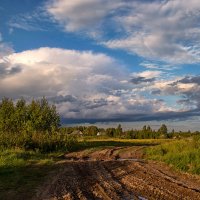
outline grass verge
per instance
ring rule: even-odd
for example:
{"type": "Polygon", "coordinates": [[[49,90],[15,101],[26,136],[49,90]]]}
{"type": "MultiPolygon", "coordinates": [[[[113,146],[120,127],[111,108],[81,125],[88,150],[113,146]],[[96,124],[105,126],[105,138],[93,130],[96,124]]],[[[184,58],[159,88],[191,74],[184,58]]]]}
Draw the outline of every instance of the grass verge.
{"type": "Polygon", "coordinates": [[[192,138],[179,140],[177,140],[167,143],[163,143],[157,146],[146,148],[145,152],[147,157],[147,159],[158,160],[166,163],[171,166],[179,170],[195,174],[200,174],[200,137],[196,137],[192,138]]]}
{"type": "Polygon", "coordinates": [[[44,180],[51,170],[54,170],[54,164],[59,153],[47,154],[42,154],[37,152],[31,151],[26,151],[19,149],[14,149],[12,150],[5,150],[0,153],[0,199],[6,200],[13,199],[17,200],[20,199],[30,199],[35,193],[36,189],[40,183],[44,180]]]}

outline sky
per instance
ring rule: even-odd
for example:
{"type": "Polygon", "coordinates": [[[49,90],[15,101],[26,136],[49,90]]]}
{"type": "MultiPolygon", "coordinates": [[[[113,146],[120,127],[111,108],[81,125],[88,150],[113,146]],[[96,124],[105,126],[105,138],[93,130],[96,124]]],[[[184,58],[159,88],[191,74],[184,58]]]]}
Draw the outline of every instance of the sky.
{"type": "Polygon", "coordinates": [[[198,0],[171,0],[38,0],[0,0],[0,98],[7,97],[15,100],[23,97],[28,100],[45,96],[49,101],[55,104],[62,118],[63,124],[86,123],[130,123],[138,125],[142,123],[157,124],[165,122],[169,124],[178,124],[178,128],[200,130],[200,13],[200,4],[198,0]]]}

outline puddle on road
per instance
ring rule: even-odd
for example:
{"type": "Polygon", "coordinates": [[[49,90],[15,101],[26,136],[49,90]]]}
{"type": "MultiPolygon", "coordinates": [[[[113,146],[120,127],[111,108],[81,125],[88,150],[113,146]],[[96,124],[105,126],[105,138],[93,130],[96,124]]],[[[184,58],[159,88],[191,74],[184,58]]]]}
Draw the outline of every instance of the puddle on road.
{"type": "Polygon", "coordinates": [[[143,197],[139,196],[139,198],[138,196],[139,200],[149,200],[143,197]]]}

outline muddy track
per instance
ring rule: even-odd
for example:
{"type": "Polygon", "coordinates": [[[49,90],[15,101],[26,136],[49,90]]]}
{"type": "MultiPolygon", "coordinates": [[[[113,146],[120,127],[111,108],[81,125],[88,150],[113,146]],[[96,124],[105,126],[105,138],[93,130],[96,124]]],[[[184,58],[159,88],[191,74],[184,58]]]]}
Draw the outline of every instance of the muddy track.
{"type": "MultiPolygon", "coordinates": [[[[79,200],[77,199],[86,200],[99,199],[112,200],[148,199],[181,200],[200,200],[200,181],[198,177],[196,178],[186,174],[176,173],[171,170],[165,165],[152,162],[144,162],[128,160],[120,161],[119,159],[121,154],[125,157],[124,149],[120,148],[114,148],[112,149],[101,150],[96,158],[97,160],[92,159],[95,154],[93,151],[91,158],[89,154],[87,156],[87,160],[76,158],[76,161],[71,160],[72,155],[68,155],[70,159],[57,164],[59,170],[55,172],[54,176],[50,178],[38,192],[35,199],[54,199],[79,200]],[[102,160],[103,153],[106,159],[102,160]],[[122,151],[122,153],[118,152],[122,151]]],[[[130,153],[130,148],[128,152],[130,153]]]]}

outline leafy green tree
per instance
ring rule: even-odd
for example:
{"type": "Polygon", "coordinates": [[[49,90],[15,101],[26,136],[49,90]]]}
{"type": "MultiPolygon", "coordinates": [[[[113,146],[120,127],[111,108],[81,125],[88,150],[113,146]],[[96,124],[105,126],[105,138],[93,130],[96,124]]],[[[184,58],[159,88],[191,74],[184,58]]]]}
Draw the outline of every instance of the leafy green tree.
{"type": "Polygon", "coordinates": [[[144,131],[142,132],[146,132],[147,128],[146,125],[144,125],[142,130],[144,131]]]}
{"type": "Polygon", "coordinates": [[[3,132],[9,133],[10,132],[14,132],[29,131],[27,132],[39,131],[43,132],[44,131],[52,132],[56,130],[60,125],[60,119],[59,115],[56,110],[56,107],[53,105],[49,105],[48,101],[44,98],[40,100],[32,100],[32,102],[31,103],[27,105],[25,100],[22,98],[18,100],[15,105],[12,99],[5,98],[4,97],[0,103],[0,131],[3,132]]]}
{"type": "Polygon", "coordinates": [[[28,111],[29,121],[31,125],[32,128],[36,131],[50,131],[50,132],[56,129],[60,126],[60,119],[59,115],[56,110],[56,108],[54,105],[50,106],[48,102],[45,98],[43,98],[39,101],[40,100],[32,100],[31,104],[29,106],[28,111]]]}
{"type": "Polygon", "coordinates": [[[147,129],[147,131],[150,132],[152,132],[152,130],[150,126],[148,124],[147,129]]]}
{"type": "Polygon", "coordinates": [[[167,138],[167,136],[168,130],[166,125],[164,124],[162,124],[158,131],[161,135],[161,137],[163,137],[167,138]]]}
{"type": "Polygon", "coordinates": [[[2,132],[6,132],[9,133],[15,131],[15,126],[14,119],[15,109],[14,104],[12,100],[12,99],[7,98],[3,98],[0,104],[0,129],[2,132]]]}
{"type": "Polygon", "coordinates": [[[123,131],[120,123],[116,129],[114,137],[115,136],[116,137],[121,136],[123,131]]]}
{"type": "Polygon", "coordinates": [[[89,135],[93,135],[93,136],[97,135],[98,132],[98,128],[95,126],[91,126],[87,127],[87,129],[85,131],[86,134],[89,135]]]}
{"type": "Polygon", "coordinates": [[[27,110],[26,101],[22,98],[18,100],[15,107],[15,113],[14,117],[15,125],[15,131],[18,132],[19,132],[25,129],[27,120],[27,110]]]}
{"type": "Polygon", "coordinates": [[[166,125],[164,124],[162,124],[159,130],[159,132],[163,134],[167,134],[168,130],[166,125]]]}
{"type": "Polygon", "coordinates": [[[106,131],[106,135],[110,137],[114,137],[114,136],[116,133],[116,129],[114,128],[107,128],[106,131]]]}

